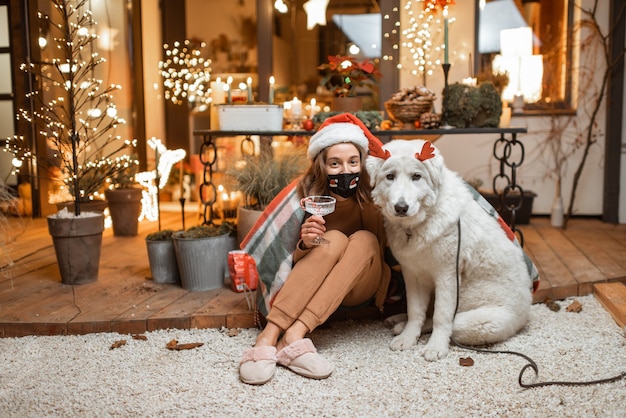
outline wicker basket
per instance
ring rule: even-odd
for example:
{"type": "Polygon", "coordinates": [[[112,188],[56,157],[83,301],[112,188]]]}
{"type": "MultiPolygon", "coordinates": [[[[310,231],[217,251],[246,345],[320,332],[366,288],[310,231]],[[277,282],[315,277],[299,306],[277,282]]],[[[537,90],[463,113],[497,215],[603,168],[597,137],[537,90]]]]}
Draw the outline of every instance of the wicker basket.
{"type": "Polygon", "coordinates": [[[420,115],[424,113],[432,110],[435,97],[433,96],[420,96],[417,100],[404,102],[389,100],[384,103],[386,111],[393,120],[404,123],[411,123],[420,119],[420,115]]]}

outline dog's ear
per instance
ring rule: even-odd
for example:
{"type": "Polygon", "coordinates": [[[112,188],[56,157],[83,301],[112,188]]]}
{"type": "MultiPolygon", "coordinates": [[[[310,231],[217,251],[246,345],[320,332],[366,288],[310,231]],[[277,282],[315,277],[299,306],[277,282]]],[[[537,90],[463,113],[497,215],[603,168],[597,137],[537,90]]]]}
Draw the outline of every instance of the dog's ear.
{"type": "Polygon", "coordinates": [[[371,187],[374,187],[376,183],[376,176],[380,168],[385,160],[381,158],[374,157],[370,155],[366,157],[365,164],[365,168],[369,175],[370,179],[371,187]]]}

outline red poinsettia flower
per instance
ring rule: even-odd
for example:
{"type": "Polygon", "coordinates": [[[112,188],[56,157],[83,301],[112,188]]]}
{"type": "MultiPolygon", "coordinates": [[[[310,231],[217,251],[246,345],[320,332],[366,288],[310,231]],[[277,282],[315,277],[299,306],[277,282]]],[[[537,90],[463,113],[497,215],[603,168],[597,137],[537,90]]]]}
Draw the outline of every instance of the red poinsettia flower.
{"type": "Polygon", "coordinates": [[[429,9],[429,8],[433,10],[433,13],[437,13],[436,12],[438,8],[443,10],[446,6],[451,6],[455,4],[454,0],[427,0],[423,2],[423,9],[425,10],[429,9]]]}
{"type": "Polygon", "coordinates": [[[381,75],[377,68],[375,63],[369,60],[359,61],[355,57],[337,55],[328,57],[328,62],[319,66],[318,69],[327,71],[320,83],[323,86],[329,88],[336,97],[352,96],[356,94],[356,87],[367,85],[375,89],[375,83],[381,75]]]}

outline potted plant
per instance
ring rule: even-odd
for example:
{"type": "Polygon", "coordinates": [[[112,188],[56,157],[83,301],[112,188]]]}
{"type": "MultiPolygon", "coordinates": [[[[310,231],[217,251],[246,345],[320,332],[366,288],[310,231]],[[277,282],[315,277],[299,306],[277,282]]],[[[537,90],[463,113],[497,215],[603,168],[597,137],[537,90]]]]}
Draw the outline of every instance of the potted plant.
{"type": "Polygon", "coordinates": [[[307,160],[304,152],[297,150],[287,152],[279,157],[275,157],[268,153],[247,157],[231,165],[226,174],[234,183],[233,189],[239,190],[243,195],[243,204],[238,207],[237,220],[237,242],[241,243],[264,209],[278,194],[282,190],[297,177],[302,174],[307,166],[307,160]]]}
{"type": "Polygon", "coordinates": [[[106,179],[123,169],[130,156],[120,154],[134,143],[125,141],[114,135],[114,129],[125,121],[118,117],[111,93],[121,87],[116,85],[102,86],[102,81],[95,77],[97,67],[104,62],[91,46],[97,38],[94,28],[96,24],[87,8],[87,0],[52,0],[53,6],[50,16],[40,14],[50,31],[55,44],[50,58],[22,65],[22,69],[30,75],[39,83],[28,95],[33,105],[19,111],[17,116],[34,125],[45,138],[51,158],[45,159],[30,155],[30,146],[25,146],[23,138],[15,137],[8,140],[10,150],[20,159],[34,158],[38,164],[52,172],[61,172],[63,177],[61,189],[72,202],[72,211],[62,210],[57,214],[48,216],[49,231],[53,239],[62,282],[68,284],[80,284],[97,281],[104,217],[101,212],[81,212],[81,206],[94,199],[104,188],[106,179]]]}
{"type": "Polygon", "coordinates": [[[317,68],[325,72],[319,84],[331,91],[333,98],[333,110],[340,111],[355,112],[363,108],[362,99],[357,94],[357,90],[361,87],[365,87],[375,93],[377,90],[377,82],[381,75],[375,64],[367,59],[360,61],[354,57],[337,55],[338,56],[328,56],[328,62],[321,65],[317,68]]]}
{"type": "Polygon", "coordinates": [[[228,272],[228,252],[236,249],[235,235],[236,228],[230,222],[224,222],[219,225],[200,225],[192,227],[184,231],[179,231],[172,234],[173,243],[180,276],[181,284],[184,289],[191,291],[202,291],[216,289],[223,287],[225,278],[228,272]]]}
{"type": "Polygon", "coordinates": [[[136,236],[138,232],[138,220],[141,213],[142,190],[134,179],[138,169],[138,160],[132,160],[125,165],[124,169],[119,171],[109,178],[110,187],[105,190],[105,194],[113,227],[114,236],[136,236]]]}
{"type": "Polygon", "coordinates": [[[453,83],[448,86],[448,108],[447,108],[449,124],[457,128],[478,127],[497,127],[500,121],[500,117],[502,113],[502,102],[498,91],[492,82],[485,82],[476,87],[466,85],[459,83],[453,83]]]}
{"type": "Polygon", "coordinates": [[[166,229],[151,233],[146,236],[146,243],[152,279],[155,283],[167,283],[176,284],[180,283],[180,275],[172,238],[174,231],[170,229],[166,229]]]}

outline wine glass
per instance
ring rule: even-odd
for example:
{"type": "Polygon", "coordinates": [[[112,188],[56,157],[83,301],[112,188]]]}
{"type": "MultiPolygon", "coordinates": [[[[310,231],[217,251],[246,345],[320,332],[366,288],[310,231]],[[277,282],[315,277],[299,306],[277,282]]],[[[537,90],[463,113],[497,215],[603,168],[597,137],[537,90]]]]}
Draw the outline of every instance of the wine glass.
{"type": "MultiPolygon", "coordinates": [[[[324,216],[334,212],[335,208],[336,198],[329,196],[308,196],[303,199],[306,212],[310,213],[314,215],[324,216]]],[[[330,242],[324,238],[320,235],[313,240],[314,245],[328,244],[330,242]]]]}

